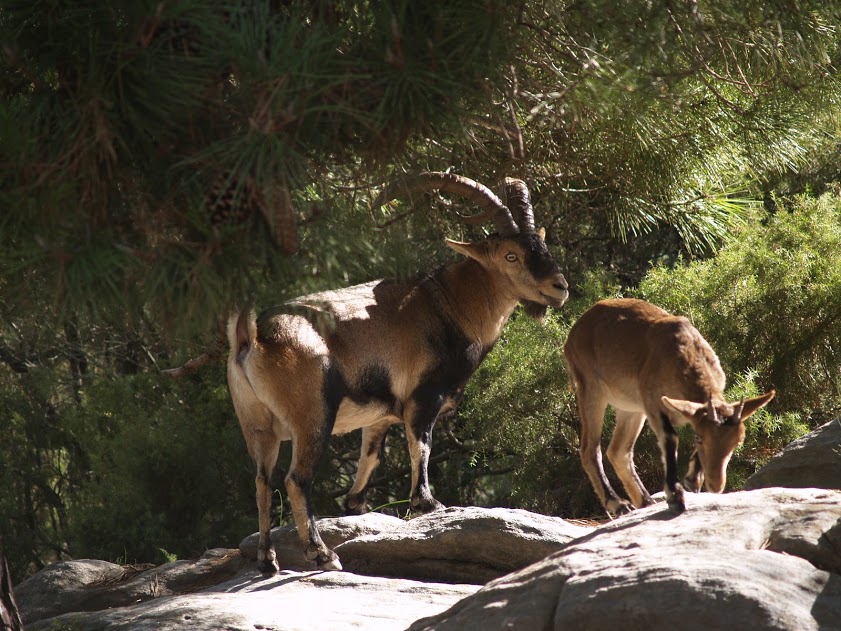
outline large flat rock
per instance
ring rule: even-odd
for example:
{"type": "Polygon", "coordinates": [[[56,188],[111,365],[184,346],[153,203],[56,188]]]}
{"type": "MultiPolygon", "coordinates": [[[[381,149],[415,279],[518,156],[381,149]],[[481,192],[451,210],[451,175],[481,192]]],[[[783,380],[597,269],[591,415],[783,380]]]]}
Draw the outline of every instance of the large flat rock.
{"type": "Polygon", "coordinates": [[[359,576],[348,572],[306,572],[284,571],[272,578],[264,579],[256,569],[208,589],[198,592],[158,598],[140,604],[95,612],[71,613],[27,625],[27,631],[47,631],[53,629],[128,631],[180,631],[187,629],[194,631],[335,631],[339,629],[361,629],[373,631],[394,631],[403,629],[416,619],[442,610],[477,590],[478,586],[426,583],[406,580],[359,576]]]}
{"type": "Polygon", "coordinates": [[[675,516],[661,504],[640,510],[595,530],[534,565],[494,581],[441,614],[414,623],[410,630],[465,631],[495,629],[543,629],[592,631],[745,629],[798,631],[841,628],[841,493],[836,491],[774,488],[722,495],[688,494],[686,513],[675,516]]]}
{"type": "MultiPolygon", "coordinates": [[[[267,580],[260,575],[253,560],[239,550],[211,550],[196,561],[180,561],[153,568],[127,567],[99,561],[67,561],[49,566],[18,586],[15,593],[27,630],[70,629],[75,631],[209,629],[293,631],[386,630],[487,631],[499,629],[542,629],[602,631],[709,630],[713,629],[796,630],[841,629],[841,492],[835,490],[772,488],[720,495],[688,493],[686,513],[675,516],[661,503],[593,528],[574,526],[556,518],[507,509],[449,509],[408,521],[372,516],[322,520],[324,532],[353,571],[333,572],[286,570],[267,580]],[[476,581],[487,575],[498,576],[482,587],[456,579],[476,581]],[[361,575],[365,572],[404,576],[361,575]]],[[[282,544],[281,566],[301,551],[289,542],[282,544]]],[[[296,535],[290,531],[273,533],[282,540],[296,535]]]]}

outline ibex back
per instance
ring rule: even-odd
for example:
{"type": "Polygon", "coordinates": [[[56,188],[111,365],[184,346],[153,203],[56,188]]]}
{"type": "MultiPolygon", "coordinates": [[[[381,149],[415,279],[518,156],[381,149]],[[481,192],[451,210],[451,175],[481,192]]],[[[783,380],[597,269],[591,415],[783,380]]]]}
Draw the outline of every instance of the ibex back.
{"type": "Polygon", "coordinates": [[[740,403],[728,403],[724,398],[725,376],[716,353],[686,318],[673,316],[656,306],[637,299],[613,299],[599,302],[582,315],[570,331],[564,352],[577,398],[580,418],[580,454],[582,463],[606,511],[612,515],[627,513],[632,507],[617,495],[607,479],[603,468],[600,442],[605,411],[608,403],[615,408],[616,426],[607,451],[608,457],[635,507],[650,505],[653,501],[638,477],[633,460],[633,447],[647,418],[658,440],[665,472],[664,489],[669,508],[677,514],[685,510],[684,490],[678,481],[677,464],[678,438],[674,426],[690,423],[695,433],[695,447],[684,483],[689,490],[698,491],[703,483],[707,491],[719,493],[725,488],[727,465],[734,450],[745,438],[744,420],[774,398],[774,391],[740,403]]]}
{"type": "Polygon", "coordinates": [[[313,477],[330,435],[362,428],[362,445],[358,473],[344,504],[349,512],[365,512],[365,491],[389,427],[404,423],[412,465],[411,508],[424,513],[441,507],[430,492],[427,469],[435,420],[454,411],[461,399],[466,382],[495,343],[517,303],[524,300],[531,313],[562,305],[567,298],[567,284],[543,241],[543,232],[534,230],[527,190],[521,181],[508,180],[505,190],[518,220],[490,190],[467,179],[445,174],[426,174],[410,181],[409,189],[441,189],[465,195],[491,212],[499,233],[477,243],[448,242],[449,246],[467,258],[411,281],[384,280],[298,298],[258,319],[249,311],[232,314],[228,326],[229,343],[228,380],[233,401],[250,454],[257,465],[257,500],[259,516],[258,562],[266,575],[279,569],[269,537],[271,492],[269,484],[282,439],[293,441],[292,459],[285,482],[296,526],[307,556],[323,569],[342,569],[337,555],[322,542],[314,521],[310,495],[313,477]]]}

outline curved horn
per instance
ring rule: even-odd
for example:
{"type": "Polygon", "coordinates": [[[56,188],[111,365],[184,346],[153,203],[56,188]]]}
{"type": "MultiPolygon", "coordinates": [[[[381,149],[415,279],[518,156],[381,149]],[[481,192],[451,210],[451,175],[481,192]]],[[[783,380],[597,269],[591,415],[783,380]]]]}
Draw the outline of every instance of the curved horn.
{"type": "Polygon", "coordinates": [[[490,219],[500,234],[504,235],[517,234],[519,228],[510,211],[500,199],[487,187],[466,177],[442,172],[425,172],[395,181],[386,186],[372,203],[372,207],[377,208],[401,194],[439,190],[460,195],[479,207],[483,212],[468,216],[459,215],[460,219],[472,224],[482,223],[490,219]]]}
{"type": "Polygon", "coordinates": [[[707,414],[709,419],[718,424],[721,422],[713,403],[711,394],[707,403],[707,414]]]}
{"type": "Polygon", "coordinates": [[[735,420],[737,423],[741,421],[745,401],[744,396],[743,396],[736,410],[735,417],[734,415],[735,420]]]}
{"type": "Polygon", "coordinates": [[[535,230],[533,210],[530,200],[530,194],[525,182],[519,179],[506,177],[501,188],[501,198],[511,211],[512,216],[522,232],[529,233],[533,233],[535,230]]]}

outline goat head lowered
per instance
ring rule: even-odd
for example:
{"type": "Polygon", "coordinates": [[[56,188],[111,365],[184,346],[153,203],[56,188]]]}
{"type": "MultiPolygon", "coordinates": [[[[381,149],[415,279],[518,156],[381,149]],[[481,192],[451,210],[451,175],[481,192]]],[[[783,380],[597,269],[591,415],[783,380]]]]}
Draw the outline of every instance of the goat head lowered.
{"type": "Polygon", "coordinates": [[[691,491],[699,490],[702,483],[708,491],[720,493],[726,484],[726,468],[732,454],[745,437],[744,421],[774,397],[775,391],[738,403],[727,402],[724,398],[725,376],[715,352],[687,318],[675,316],[645,301],[634,299],[611,299],[598,302],[582,315],[571,328],[564,350],[579,408],[581,461],[604,508],[611,515],[627,513],[632,507],[613,490],[603,468],[600,442],[605,411],[608,403],[615,408],[616,425],[607,450],[607,456],[636,508],[654,503],[638,477],[633,460],[633,447],[647,418],[657,438],[665,472],[664,488],[669,508],[677,514],[685,510],[684,492],[677,475],[677,435],[674,426],[690,423],[695,433],[695,447],[684,483],[691,491]]]}

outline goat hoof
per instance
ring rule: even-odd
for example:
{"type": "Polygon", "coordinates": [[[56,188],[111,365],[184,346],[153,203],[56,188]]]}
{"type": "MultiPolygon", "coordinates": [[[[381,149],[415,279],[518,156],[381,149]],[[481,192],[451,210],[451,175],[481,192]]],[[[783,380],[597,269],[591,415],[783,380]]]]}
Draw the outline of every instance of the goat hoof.
{"type": "Polygon", "coordinates": [[[691,492],[698,493],[701,491],[701,485],[696,482],[696,481],[684,478],[682,485],[684,489],[691,492]]]}
{"type": "Polygon", "coordinates": [[[418,499],[412,501],[411,506],[412,511],[425,514],[437,511],[446,508],[442,503],[433,498],[423,499],[418,498],[418,499]]]}
{"type": "Polygon", "coordinates": [[[609,502],[605,509],[608,514],[611,518],[615,518],[624,515],[630,514],[634,509],[634,508],[629,502],[618,500],[614,502],[609,502]]]}
{"type": "Polygon", "coordinates": [[[323,571],[342,571],[343,567],[337,555],[331,552],[331,557],[324,560],[319,560],[318,565],[319,569],[323,571]]]}
{"type": "Polygon", "coordinates": [[[366,514],[368,511],[367,502],[363,500],[355,502],[355,503],[347,499],[344,504],[344,516],[350,516],[366,514]]]}
{"type": "Polygon", "coordinates": [[[269,578],[275,576],[279,571],[279,566],[275,559],[265,559],[259,563],[259,569],[264,578],[269,578]]]}
{"type": "Polygon", "coordinates": [[[684,496],[684,488],[679,484],[677,484],[674,492],[666,491],[666,497],[669,510],[673,513],[677,515],[685,512],[686,506],[684,496]]]}

